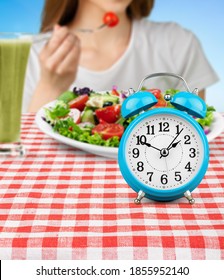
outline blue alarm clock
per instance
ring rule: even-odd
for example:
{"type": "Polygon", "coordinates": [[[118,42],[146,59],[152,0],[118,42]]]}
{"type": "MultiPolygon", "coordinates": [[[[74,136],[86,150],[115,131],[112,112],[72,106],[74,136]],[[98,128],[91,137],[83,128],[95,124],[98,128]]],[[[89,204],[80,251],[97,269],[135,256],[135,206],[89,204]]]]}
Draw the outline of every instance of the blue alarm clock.
{"type": "Polygon", "coordinates": [[[186,82],[181,76],[170,73],[157,73],[147,76],[142,80],[136,92],[132,91],[122,104],[121,113],[124,118],[130,117],[139,114],[128,126],[123,135],[119,146],[118,157],[119,167],[124,178],[130,187],[138,194],[134,202],[138,205],[143,197],[158,201],[170,201],[185,196],[192,205],[195,201],[191,193],[200,183],[206,172],[209,160],[209,147],[207,139],[202,128],[193,117],[204,118],[206,114],[206,104],[201,98],[197,96],[197,89],[191,92],[186,82]],[[158,101],[152,93],[141,90],[143,83],[146,79],[153,78],[160,76],[171,76],[180,79],[184,85],[187,91],[182,91],[172,96],[168,94],[164,96],[165,100],[170,102],[175,108],[162,108],[147,110],[158,102],[158,101]]]}

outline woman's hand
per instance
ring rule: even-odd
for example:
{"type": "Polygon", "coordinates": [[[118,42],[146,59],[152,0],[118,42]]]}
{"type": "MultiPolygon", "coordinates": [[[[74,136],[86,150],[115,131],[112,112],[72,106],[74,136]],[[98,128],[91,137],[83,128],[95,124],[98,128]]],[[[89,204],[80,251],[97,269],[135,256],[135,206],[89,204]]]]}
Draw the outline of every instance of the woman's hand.
{"type": "Polygon", "coordinates": [[[74,80],[76,76],[80,54],[80,42],[77,36],[71,33],[67,27],[61,27],[56,25],[54,29],[52,37],[42,50],[39,57],[40,62],[41,72],[40,80],[37,87],[30,105],[29,111],[33,112],[37,111],[40,107],[49,102],[57,98],[63,91],[67,90],[74,80]]]}
{"type": "Polygon", "coordinates": [[[42,50],[40,54],[41,76],[41,80],[49,84],[53,87],[57,88],[61,88],[64,90],[68,89],[68,88],[74,80],[76,75],[79,58],[80,52],[80,43],[78,37],[70,33],[67,27],[61,27],[56,25],[54,29],[52,37],[42,50]]]}

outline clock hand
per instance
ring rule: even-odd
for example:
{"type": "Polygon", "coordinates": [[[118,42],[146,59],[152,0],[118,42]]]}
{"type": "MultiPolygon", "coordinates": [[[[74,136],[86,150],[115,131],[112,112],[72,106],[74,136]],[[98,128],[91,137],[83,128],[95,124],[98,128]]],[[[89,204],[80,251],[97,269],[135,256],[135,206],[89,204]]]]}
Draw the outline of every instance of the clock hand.
{"type": "Polygon", "coordinates": [[[166,157],[164,157],[165,161],[166,168],[166,172],[169,173],[167,161],[166,157]]]}
{"type": "Polygon", "coordinates": [[[174,143],[174,142],[183,130],[183,128],[176,136],[172,141],[168,147],[163,149],[161,149],[161,152],[160,159],[163,157],[165,157],[169,155],[169,151],[171,148],[175,148],[177,145],[181,140],[177,142],[174,143]]]}
{"type": "Polygon", "coordinates": [[[172,141],[167,148],[168,151],[170,147],[171,145],[172,147],[172,145],[177,138],[183,130],[183,127],[180,131],[172,141]]]}
{"type": "Polygon", "coordinates": [[[142,145],[147,145],[145,146],[151,147],[159,151],[161,151],[161,149],[156,148],[156,147],[151,145],[150,143],[145,143],[147,142],[140,141],[142,145]]]}
{"type": "Polygon", "coordinates": [[[167,150],[171,150],[169,149],[174,148],[179,144],[181,140],[179,140],[179,141],[172,144],[167,150]]]}

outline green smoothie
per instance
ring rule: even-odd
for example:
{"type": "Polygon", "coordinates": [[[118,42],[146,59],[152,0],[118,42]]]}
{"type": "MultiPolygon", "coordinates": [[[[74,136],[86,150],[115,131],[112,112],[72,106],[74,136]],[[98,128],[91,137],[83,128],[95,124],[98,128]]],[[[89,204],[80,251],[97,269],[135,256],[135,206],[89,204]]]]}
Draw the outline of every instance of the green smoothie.
{"type": "Polygon", "coordinates": [[[0,36],[0,143],[11,143],[20,141],[20,130],[21,114],[24,80],[26,69],[27,62],[29,54],[31,43],[31,39],[2,39],[0,36]]]}

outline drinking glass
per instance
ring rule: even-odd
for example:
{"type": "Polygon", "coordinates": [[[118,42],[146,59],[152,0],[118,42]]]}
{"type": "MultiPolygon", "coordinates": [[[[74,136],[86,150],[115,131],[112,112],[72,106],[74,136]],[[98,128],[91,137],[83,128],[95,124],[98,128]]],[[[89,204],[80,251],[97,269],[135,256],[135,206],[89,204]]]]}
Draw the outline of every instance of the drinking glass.
{"type": "Polygon", "coordinates": [[[21,118],[22,102],[24,81],[27,63],[32,40],[30,36],[20,33],[4,33],[0,32],[0,155],[24,155],[25,150],[21,142],[20,134],[21,124],[21,118]]]}

